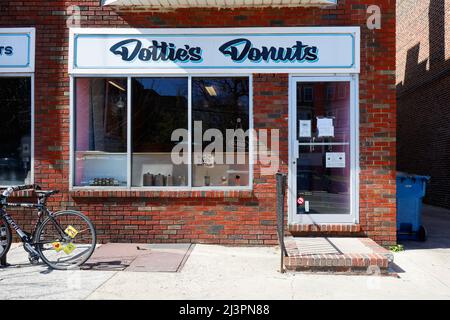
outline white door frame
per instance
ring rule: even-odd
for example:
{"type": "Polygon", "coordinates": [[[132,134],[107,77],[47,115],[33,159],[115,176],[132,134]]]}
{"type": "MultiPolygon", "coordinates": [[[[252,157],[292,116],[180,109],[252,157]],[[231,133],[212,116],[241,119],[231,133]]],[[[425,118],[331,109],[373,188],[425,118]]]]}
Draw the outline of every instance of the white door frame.
{"type": "Polygon", "coordinates": [[[316,75],[312,76],[292,75],[289,76],[289,144],[288,187],[288,224],[359,224],[359,122],[359,77],[356,73],[352,75],[344,74],[342,75],[316,75]],[[351,196],[350,205],[351,210],[350,214],[345,215],[337,214],[297,214],[297,195],[296,191],[297,179],[297,161],[298,157],[297,124],[296,104],[297,94],[296,90],[297,82],[328,82],[345,81],[350,81],[350,130],[351,134],[350,143],[350,163],[351,167],[350,174],[350,192],[351,196]]]}

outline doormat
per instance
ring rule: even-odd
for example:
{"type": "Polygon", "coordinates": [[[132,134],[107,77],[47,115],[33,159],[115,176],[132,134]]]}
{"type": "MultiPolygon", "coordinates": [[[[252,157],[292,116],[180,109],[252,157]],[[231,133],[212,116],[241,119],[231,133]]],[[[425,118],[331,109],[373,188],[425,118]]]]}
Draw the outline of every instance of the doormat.
{"type": "Polygon", "coordinates": [[[108,243],[98,247],[94,252],[90,259],[80,269],[87,270],[116,271],[147,272],[180,272],[194,247],[194,244],[146,244],[124,243],[108,243]]]}

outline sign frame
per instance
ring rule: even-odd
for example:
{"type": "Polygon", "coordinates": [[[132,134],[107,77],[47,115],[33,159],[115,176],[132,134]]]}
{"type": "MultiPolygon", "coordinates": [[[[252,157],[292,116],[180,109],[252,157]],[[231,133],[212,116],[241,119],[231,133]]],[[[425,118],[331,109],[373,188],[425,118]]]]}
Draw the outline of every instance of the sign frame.
{"type": "Polygon", "coordinates": [[[35,70],[35,38],[36,31],[34,27],[29,28],[0,28],[0,41],[2,37],[25,37],[27,42],[26,49],[27,50],[26,59],[21,60],[16,63],[10,64],[3,64],[0,58],[0,74],[5,73],[33,73],[35,70]]]}
{"type": "MultiPolygon", "coordinates": [[[[69,39],[69,74],[110,74],[119,75],[172,74],[181,74],[230,73],[234,74],[263,73],[304,73],[308,74],[341,73],[360,73],[360,27],[265,27],[263,28],[165,28],[143,29],[121,28],[71,28],[69,39]],[[163,37],[178,37],[184,39],[190,36],[195,37],[224,37],[231,36],[241,37],[245,36],[252,37],[260,36],[275,37],[279,35],[307,36],[310,38],[315,36],[338,37],[347,36],[352,39],[352,53],[351,64],[343,66],[337,66],[333,65],[321,66],[306,62],[295,65],[286,63],[280,63],[275,66],[261,66],[252,66],[236,63],[231,66],[214,65],[202,66],[185,65],[172,68],[143,67],[144,62],[139,61],[135,68],[128,62],[121,65],[106,67],[107,63],[103,66],[87,65],[88,56],[95,56],[95,53],[79,59],[80,48],[79,41],[91,37],[96,37],[112,43],[111,37],[115,37],[120,41],[124,39],[140,39],[137,37],[151,37],[153,34],[157,40],[163,37]],[[79,63],[80,59],[83,63],[79,63]]],[[[104,60],[112,59],[115,55],[111,52],[111,56],[104,60]]],[[[224,60],[230,58],[225,56],[224,60]]],[[[117,55],[117,60],[121,59],[117,55]]],[[[136,58],[131,62],[135,62],[136,58]]]]}

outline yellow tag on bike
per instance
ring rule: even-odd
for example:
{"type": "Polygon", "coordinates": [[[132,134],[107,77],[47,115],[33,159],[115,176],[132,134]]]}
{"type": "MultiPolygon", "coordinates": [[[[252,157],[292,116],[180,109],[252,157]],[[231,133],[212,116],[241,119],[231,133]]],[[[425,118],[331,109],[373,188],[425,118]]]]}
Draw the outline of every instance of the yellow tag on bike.
{"type": "Polygon", "coordinates": [[[63,249],[66,254],[70,254],[76,247],[73,243],[69,243],[63,248],[65,249],[63,249]]]}
{"type": "Polygon", "coordinates": [[[76,238],[75,237],[78,233],[78,232],[75,228],[70,225],[66,228],[65,233],[72,238],[76,238]]]}
{"type": "Polygon", "coordinates": [[[58,252],[62,250],[63,248],[60,242],[53,242],[52,245],[55,251],[58,252]]]}

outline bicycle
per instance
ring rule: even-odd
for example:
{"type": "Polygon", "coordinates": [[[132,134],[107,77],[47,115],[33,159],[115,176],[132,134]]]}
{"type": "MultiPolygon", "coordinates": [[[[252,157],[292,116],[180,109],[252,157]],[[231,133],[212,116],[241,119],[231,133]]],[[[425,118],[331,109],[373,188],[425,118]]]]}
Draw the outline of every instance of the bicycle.
{"type": "Polygon", "coordinates": [[[96,247],[96,233],[95,228],[89,218],[79,211],[71,210],[63,210],[55,212],[49,211],[46,205],[48,198],[53,195],[59,193],[59,190],[42,191],[39,185],[34,184],[32,185],[24,185],[9,187],[0,195],[0,259],[6,255],[10,248],[12,240],[12,236],[11,227],[17,234],[23,243],[23,247],[28,254],[30,263],[35,264],[39,263],[39,258],[52,269],[64,270],[76,268],[83,264],[89,259],[96,247]],[[7,207],[19,207],[36,209],[38,213],[38,219],[31,233],[23,231],[5,210],[7,207]],[[13,192],[23,190],[34,190],[37,196],[37,203],[8,203],[7,199],[13,192]]]}

